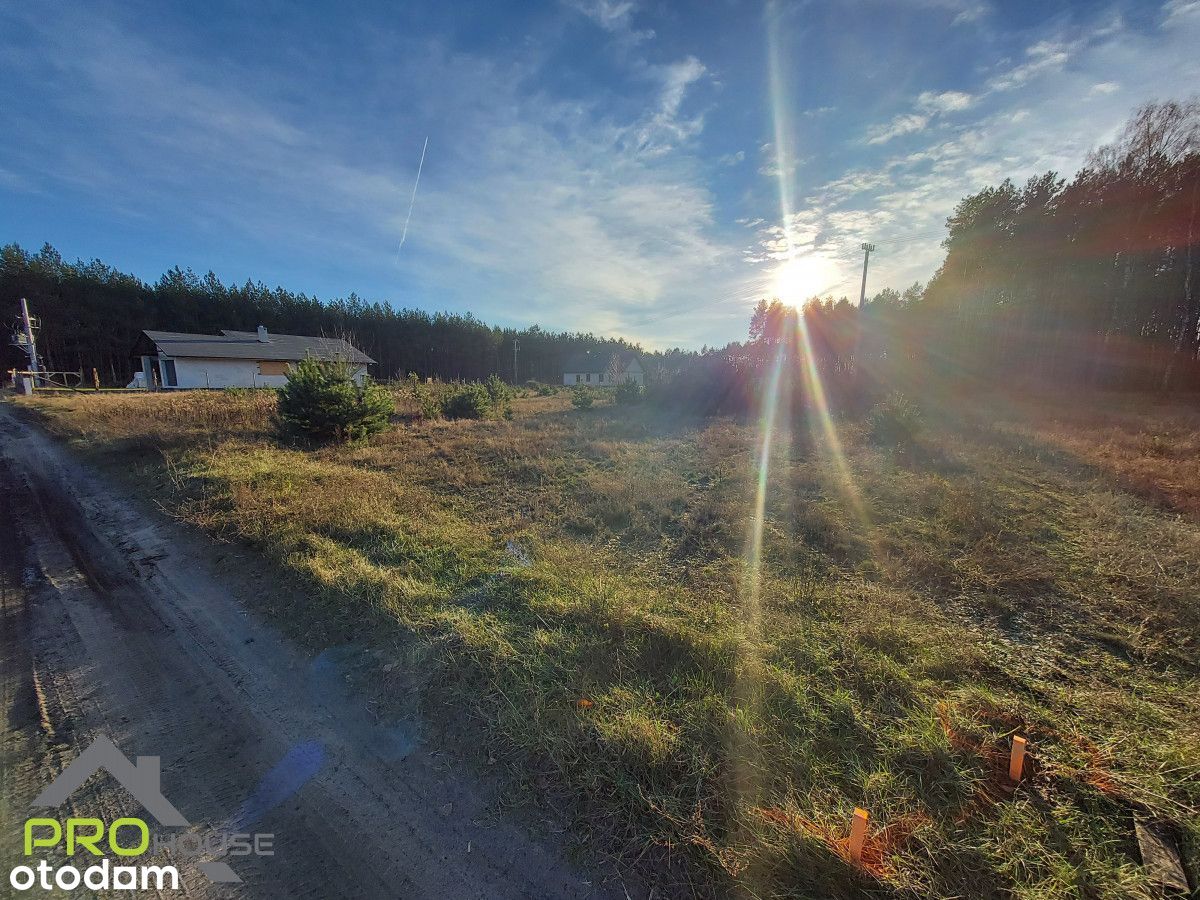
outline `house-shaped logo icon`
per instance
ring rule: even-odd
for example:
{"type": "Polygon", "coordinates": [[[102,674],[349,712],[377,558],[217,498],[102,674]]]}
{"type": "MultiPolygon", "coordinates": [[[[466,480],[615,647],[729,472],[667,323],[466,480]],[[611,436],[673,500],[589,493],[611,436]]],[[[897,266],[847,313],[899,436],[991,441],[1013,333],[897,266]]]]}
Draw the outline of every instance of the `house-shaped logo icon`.
{"type": "MultiPolygon", "coordinates": [[[[32,806],[36,808],[60,806],[95,773],[103,768],[163,827],[189,827],[190,823],[160,792],[161,769],[160,756],[138,756],[132,764],[108,736],[100,735],[47,786],[33,801],[32,806]]],[[[236,883],[242,881],[226,863],[218,861],[197,862],[197,867],[212,883],[236,883]]]]}
{"type": "Polygon", "coordinates": [[[101,735],[81,754],[47,787],[33,801],[33,807],[57,807],[99,770],[107,770],[161,825],[169,827],[186,827],[190,824],[177,809],[162,795],[160,787],[160,758],[155,756],[139,756],[135,766],[107,736],[101,735]]]}

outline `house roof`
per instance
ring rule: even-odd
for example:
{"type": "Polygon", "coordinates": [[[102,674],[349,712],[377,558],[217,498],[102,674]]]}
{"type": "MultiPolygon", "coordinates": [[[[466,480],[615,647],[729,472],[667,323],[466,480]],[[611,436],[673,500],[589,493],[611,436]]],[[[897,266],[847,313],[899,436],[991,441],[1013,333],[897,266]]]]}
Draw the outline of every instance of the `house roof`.
{"type": "Polygon", "coordinates": [[[589,352],[577,353],[566,358],[563,367],[564,373],[603,373],[608,371],[615,357],[619,364],[620,369],[624,370],[632,362],[637,361],[636,354],[626,351],[618,351],[606,352],[602,351],[597,353],[589,352]]]}
{"type": "Polygon", "coordinates": [[[256,332],[223,330],[221,335],[210,335],[153,331],[145,331],[141,334],[161,352],[170,357],[218,358],[258,360],[298,361],[308,357],[324,360],[340,359],[355,364],[370,364],[376,361],[341,339],[269,333],[267,342],[259,341],[256,332]]]}

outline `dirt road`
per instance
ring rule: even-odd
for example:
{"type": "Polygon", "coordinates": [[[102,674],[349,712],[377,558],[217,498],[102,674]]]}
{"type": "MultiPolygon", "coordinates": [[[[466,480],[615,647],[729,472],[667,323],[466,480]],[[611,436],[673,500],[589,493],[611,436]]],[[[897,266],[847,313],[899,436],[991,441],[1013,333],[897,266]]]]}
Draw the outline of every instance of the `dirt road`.
{"type": "MultiPolygon", "coordinates": [[[[5,892],[31,799],[98,735],[107,734],[126,755],[160,756],[162,792],[198,832],[216,829],[273,834],[273,856],[226,858],[242,884],[214,885],[183,858],[177,859],[187,894],[202,897],[584,897],[608,895],[563,860],[557,850],[493,814],[488,788],[421,742],[419,722],[380,724],[352,683],[355,649],[337,648],[315,655],[296,647],[237,600],[248,585],[222,572],[219,548],[185,528],[149,515],[0,403],[0,568],[3,657],[0,661],[0,699],[5,705],[0,860],[5,892]]],[[[142,812],[112,777],[94,777],[72,796],[70,814],[113,818],[142,812]]]]}

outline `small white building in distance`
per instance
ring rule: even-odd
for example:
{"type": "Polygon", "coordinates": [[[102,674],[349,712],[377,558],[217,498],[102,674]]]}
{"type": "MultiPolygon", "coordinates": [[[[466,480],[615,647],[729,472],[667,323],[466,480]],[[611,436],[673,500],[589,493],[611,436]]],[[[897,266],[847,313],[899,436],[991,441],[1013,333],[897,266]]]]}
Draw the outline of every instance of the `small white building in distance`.
{"type": "Polygon", "coordinates": [[[564,365],[563,385],[615,386],[630,381],[644,386],[644,371],[635,353],[617,352],[582,353],[567,359],[564,365]]]}
{"type": "Polygon", "coordinates": [[[130,385],[161,389],[282,387],[291,366],[308,357],[320,360],[339,360],[348,362],[360,384],[366,373],[367,364],[376,362],[344,340],[292,335],[269,334],[265,327],[259,326],[256,332],[223,330],[220,336],[156,331],[142,331],[131,354],[141,360],[141,376],[130,385]]]}

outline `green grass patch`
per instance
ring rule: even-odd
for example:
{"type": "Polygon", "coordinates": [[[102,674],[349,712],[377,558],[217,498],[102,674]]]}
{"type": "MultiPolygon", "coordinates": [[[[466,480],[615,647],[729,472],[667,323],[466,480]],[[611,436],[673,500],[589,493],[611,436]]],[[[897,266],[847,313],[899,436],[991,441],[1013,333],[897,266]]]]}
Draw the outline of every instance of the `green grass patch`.
{"type": "MultiPolygon", "coordinates": [[[[516,398],[513,421],[414,422],[355,446],[302,451],[275,444],[255,398],[231,398],[235,410],[139,407],[149,397],[34,398],[50,427],[107,459],[140,459],[177,512],[211,531],[252,543],[307,588],[279,618],[314,641],[417,639],[430,717],[488,735],[487,746],[537,791],[569,803],[590,843],[638,864],[665,892],[810,897],[888,896],[1127,897],[1146,891],[1131,828],[1134,815],[1151,814],[1176,822],[1193,876],[1200,860],[1200,646],[1200,526],[1134,493],[1086,460],[1021,451],[942,411],[895,448],[860,423],[839,423],[846,454],[843,466],[803,433],[779,433],[767,479],[759,566],[745,558],[755,501],[758,432],[737,422],[665,421],[657,409],[603,407],[576,413],[559,397],[516,398]],[[1029,783],[1014,792],[1000,775],[1011,735],[1030,737],[1035,765],[1029,783]],[[865,870],[847,863],[843,843],[854,806],[869,808],[873,824],[865,870]]],[[[997,402],[994,429],[1037,429],[997,402]]]]}

